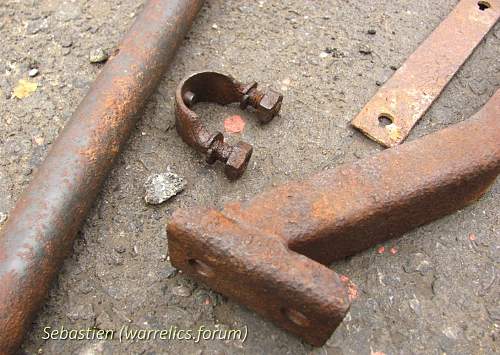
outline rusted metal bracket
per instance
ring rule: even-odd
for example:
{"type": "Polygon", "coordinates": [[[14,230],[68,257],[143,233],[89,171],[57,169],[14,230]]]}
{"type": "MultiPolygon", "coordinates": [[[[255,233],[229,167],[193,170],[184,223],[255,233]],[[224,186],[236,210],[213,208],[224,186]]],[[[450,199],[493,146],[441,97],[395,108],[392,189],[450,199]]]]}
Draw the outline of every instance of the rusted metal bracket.
{"type": "Polygon", "coordinates": [[[201,152],[207,154],[207,163],[212,164],[219,160],[225,163],[225,174],[230,179],[237,179],[243,174],[250,159],[253,149],[251,145],[242,141],[233,146],[225,142],[222,132],[211,133],[206,129],[200,118],[191,108],[196,102],[212,102],[224,105],[232,103],[240,103],[240,107],[244,109],[251,105],[256,111],[256,115],[261,123],[268,123],[280,111],[283,98],[281,94],[271,90],[264,92],[257,89],[257,83],[243,84],[229,76],[214,72],[198,72],[187,77],[178,85],[175,103],[176,127],[179,134],[186,143],[201,152]]]}
{"type": "Polygon", "coordinates": [[[172,264],[197,280],[238,301],[312,344],[319,346],[323,344],[342,320],[350,306],[347,290],[337,274],[325,265],[389,239],[397,237],[414,228],[451,213],[477,200],[486,192],[500,172],[500,90],[473,118],[409,143],[385,151],[369,158],[322,172],[304,181],[291,182],[265,192],[246,202],[227,204],[222,211],[202,208],[176,211],[167,228],[169,251],[172,264]]]}
{"type": "Polygon", "coordinates": [[[0,354],[15,354],[26,331],[31,328],[32,322],[61,266],[66,256],[71,252],[74,238],[92,205],[109,170],[133,128],[146,101],[157,87],[204,1],[200,0],[149,0],[120,45],[118,54],[110,59],[52,147],[27,189],[19,199],[0,235],[0,354]]]}
{"type": "Polygon", "coordinates": [[[479,1],[475,0],[461,0],[451,13],[430,35],[383,86],[352,121],[352,125],[377,142],[387,147],[391,147],[401,143],[408,135],[412,128],[428,109],[483,38],[495,24],[500,16],[500,0],[479,1]]]}

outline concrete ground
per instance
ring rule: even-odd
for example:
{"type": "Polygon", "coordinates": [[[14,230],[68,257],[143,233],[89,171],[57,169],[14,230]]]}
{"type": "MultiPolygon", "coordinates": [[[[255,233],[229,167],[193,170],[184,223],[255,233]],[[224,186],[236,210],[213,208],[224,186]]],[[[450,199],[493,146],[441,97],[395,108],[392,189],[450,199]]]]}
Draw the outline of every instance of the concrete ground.
{"type": "MultiPolygon", "coordinates": [[[[75,244],[73,257],[68,258],[47,302],[23,345],[27,354],[100,354],[123,353],[154,354],[180,353],[185,354],[491,354],[499,351],[500,322],[499,285],[500,183],[496,183],[484,198],[470,207],[384,244],[384,253],[378,246],[331,266],[349,277],[358,285],[359,296],[346,319],[323,348],[313,348],[237,304],[174,271],[168,261],[165,225],[176,208],[198,205],[219,206],[230,200],[245,198],[288,179],[298,179],[318,171],[375,154],[383,149],[350,127],[349,122],[379,87],[451,10],[457,0],[383,1],[328,0],[322,1],[281,0],[241,1],[208,0],[156,94],[152,97],[128,145],[106,183],[75,244]],[[253,143],[255,150],[247,172],[238,182],[228,182],[220,165],[206,166],[204,158],[183,143],[174,129],[173,96],[177,81],[190,72],[206,69],[228,72],[243,81],[256,80],[281,91],[285,96],[281,115],[269,124],[260,127],[250,113],[241,115],[248,121],[243,134],[232,137],[253,143]],[[165,328],[174,325],[188,330],[203,326],[249,330],[246,341],[203,341],[199,343],[172,341],[123,341],[44,340],[44,327],[79,329],[95,326],[115,330],[126,324],[145,329],[165,328]],[[143,184],[150,174],[166,171],[168,166],[187,180],[187,190],[157,208],[145,205],[143,184]]],[[[3,0],[0,5],[0,212],[8,213],[103,65],[89,63],[89,53],[100,48],[111,51],[142,8],[142,0],[3,0]],[[19,79],[26,79],[32,67],[40,71],[31,81],[38,83],[37,91],[22,100],[11,95],[19,79]]],[[[500,27],[498,23],[413,131],[410,140],[465,119],[482,106],[500,85],[500,27]]],[[[235,107],[224,108],[203,104],[199,109],[211,126],[221,129],[224,117],[241,112],[235,107]]]]}

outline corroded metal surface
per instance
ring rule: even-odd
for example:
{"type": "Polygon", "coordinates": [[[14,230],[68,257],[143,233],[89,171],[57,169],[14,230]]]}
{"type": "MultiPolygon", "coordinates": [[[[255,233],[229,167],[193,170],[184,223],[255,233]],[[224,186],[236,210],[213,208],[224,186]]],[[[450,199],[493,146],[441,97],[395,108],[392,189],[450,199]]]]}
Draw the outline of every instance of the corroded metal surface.
{"type": "Polygon", "coordinates": [[[58,272],[66,255],[71,252],[74,238],[95,198],[113,162],[134,126],[139,112],[160,81],[177,49],[202,5],[203,0],[150,0],[123,40],[116,55],[109,60],[55,143],[27,189],[20,198],[0,236],[0,334],[0,353],[8,354],[16,351],[58,272]]]}
{"type": "Polygon", "coordinates": [[[394,146],[402,142],[408,135],[411,129],[425,113],[447,84],[480,42],[497,21],[500,15],[500,0],[479,1],[475,0],[462,0],[449,15],[431,34],[382,87],[353,120],[351,124],[376,142],[388,147],[394,146]]]}
{"type": "Polygon", "coordinates": [[[348,256],[386,240],[397,237],[414,228],[451,213],[478,199],[488,190],[500,171],[500,90],[473,118],[417,140],[385,151],[375,156],[320,173],[304,181],[290,182],[261,194],[249,201],[229,203],[220,211],[202,208],[177,211],[168,226],[169,251],[172,263],[187,274],[245,305],[284,328],[315,345],[322,345],[341,321],[350,305],[347,288],[336,273],[325,266],[335,260],[348,256]]]}
{"type": "Polygon", "coordinates": [[[271,90],[263,92],[257,89],[257,83],[243,84],[229,76],[214,72],[198,72],[187,77],[178,85],[175,102],[176,128],[179,134],[186,143],[201,152],[207,155],[207,163],[212,164],[218,161],[225,163],[225,174],[230,179],[237,179],[243,174],[251,157],[253,147],[242,140],[233,146],[225,142],[222,132],[210,133],[203,124],[201,118],[190,108],[198,102],[212,102],[224,105],[232,103],[240,103],[240,107],[244,109],[251,105],[255,110],[260,123],[267,123],[280,111],[283,98],[281,94],[271,90]]]}

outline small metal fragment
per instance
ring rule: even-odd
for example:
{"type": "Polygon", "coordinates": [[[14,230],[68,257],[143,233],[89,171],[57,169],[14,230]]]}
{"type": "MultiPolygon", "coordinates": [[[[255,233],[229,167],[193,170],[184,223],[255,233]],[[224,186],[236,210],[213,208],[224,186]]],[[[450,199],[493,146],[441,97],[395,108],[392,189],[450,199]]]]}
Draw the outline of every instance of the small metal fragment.
{"type": "Polygon", "coordinates": [[[411,129],[425,113],[447,84],[500,17],[500,0],[479,1],[475,0],[461,0],[455,8],[381,88],[352,121],[352,125],[377,142],[387,147],[391,147],[401,143],[408,135],[411,129]]]}
{"type": "Polygon", "coordinates": [[[212,164],[218,161],[225,163],[225,173],[228,178],[233,180],[239,178],[245,170],[250,159],[253,149],[251,145],[240,140],[236,145],[231,145],[225,142],[224,135],[220,132],[211,133],[206,129],[198,115],[190,109],[198,102],[212,102],[224,105],[232,103],[240,103],[240,108],[245,109],[249,106],[253,107],[260,122],[266,123],[279,113],[283,99],[282,95],[272,90],[268,90],[264,92],[257,89],[257,83],[243,84],[229,76],[214,72],[199,72],[186,77],[179,85],[176,92],[175,108],[176,120],[176,130],[186,143],[201,152],[207,154],[207,163],[212,164]]]}

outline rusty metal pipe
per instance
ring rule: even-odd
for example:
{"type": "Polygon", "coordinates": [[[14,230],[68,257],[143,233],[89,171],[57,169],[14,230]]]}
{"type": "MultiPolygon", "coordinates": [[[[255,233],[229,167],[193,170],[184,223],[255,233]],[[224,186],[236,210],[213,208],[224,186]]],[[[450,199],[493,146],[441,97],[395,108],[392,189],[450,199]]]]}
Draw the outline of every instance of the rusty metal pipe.
{"type": "Polygon", "coordinates": [[[21,343],[25,332],[30,326],[65,258],[70,252],[76,234],[93,203],[108,172],[134,126],[138,116],[146,101],[157,87],[169,64],[202,5],[204,0],[150,0],[122,41],[118,53],[109,60],[51,149],[32,181],[17,203],[0,235],[0,330],[0,354],[14,353],[21,343]]]}
{"type": "Polygon", "coordinates": [[[383,241],[400,236],[407,231],[453,212],[480,198],[489,188],[500,172],[500,90],[473,118],[422,138],[359,161],[322,172],[304,181],[290,182],[260,194],[249,201],[229,203],[221,211],[202,208],[176,211],[168,226],[168,245],[172,264],[197,280],[207,284],[217,291],[240,302],[314,345],[322,345],[342,320],[350,306],[348,290],[337,274],[325,266],[333,261],[353,254],[383,241]]]}

